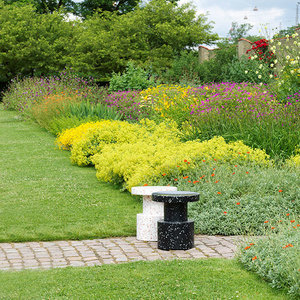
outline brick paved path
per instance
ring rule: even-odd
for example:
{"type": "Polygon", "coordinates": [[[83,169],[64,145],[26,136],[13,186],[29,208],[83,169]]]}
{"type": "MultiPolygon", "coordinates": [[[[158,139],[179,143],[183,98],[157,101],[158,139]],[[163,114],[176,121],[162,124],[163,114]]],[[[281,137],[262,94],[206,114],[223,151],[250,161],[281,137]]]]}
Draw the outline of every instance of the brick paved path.
{"type": "Polygon", "coordinates": [[[195,248],[186,251],[180,250],[167,251],[157,250],[157,242],[147,242],[139,241],[134,237],[130,237],[73,241],[36,242],[16,243],[0,243],[0,270],[7,270],[38,269],[36,268],[46,269],[71,266],[89,266],[137,261],[141,260],[150,261],[156,260],[179,259],[207,258],[211,257],[220,258],[233,258],[238,243],[242,237],[234,236],[225,237],[217,236],[207,236],[195,235],[195,248]]]}

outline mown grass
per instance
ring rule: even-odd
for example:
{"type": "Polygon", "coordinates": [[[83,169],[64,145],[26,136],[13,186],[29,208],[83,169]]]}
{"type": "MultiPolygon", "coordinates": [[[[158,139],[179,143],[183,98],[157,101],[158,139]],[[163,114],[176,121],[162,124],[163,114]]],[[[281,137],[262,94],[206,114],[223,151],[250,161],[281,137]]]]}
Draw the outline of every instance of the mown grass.
{"type": "Polygon", "coordinates": [[[97,181],[94,168],[81,168],[71,165],[69,159],[69,152],[58,151],[54,145],[54,137],[33,123],[21,121],[14,112],[0,110],[0,166],[0,242],[13,241],[24,241],[70,239],[102,238],[112,236],[124,236],[135,235],[136,225],[136,214],[142,211],[141,202],[134,198],[128,193],[122,193],[111,185],[97,181]]]}
{"type": "Polygon", "coordinates": [[[263,280],[259,280],[258,276],[243,270],[237,261],[221,259],[188,260],[184,260],[127,263],[118,265],[107,265],[95,267],[56,269],[43,271],[0,272],[0,282],[3,283],[0,292],[0,299],[130,299],[233,299],[237,298],[244,299],[266,300],[275,299],[290,299],[282,292],[273,290],[263,280]]]}

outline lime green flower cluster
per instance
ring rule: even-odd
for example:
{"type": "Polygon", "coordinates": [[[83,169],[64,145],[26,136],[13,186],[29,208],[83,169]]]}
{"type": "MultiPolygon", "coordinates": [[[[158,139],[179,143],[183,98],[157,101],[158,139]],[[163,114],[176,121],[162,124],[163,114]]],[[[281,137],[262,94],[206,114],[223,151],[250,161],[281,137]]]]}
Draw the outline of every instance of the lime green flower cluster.
{"type": "Polygon", "coordinates": [[[91,164],[91,157],[95,154],[101,152],[104,145],[109,144],[135,143],[140,140],[147,139],[151,136],[153,142],[164,139],[171,140],[179,140],[179,132],[175,123],[173,122],[167,123],[163,123],[159,126],[156,125],[154,121],[147,120],[143,120],[138,124],[133,124],[123,121],[118,121],[104,120],[102,121],[85,123],[75,128],[68,129],[62,132],[57,139],[56,142],[60,149],[64,149],[71,150],[71,159],[72,163],[82,166],[91,164]]]}
{"type": "Polygon", "coordinates": [[[210,140],[201,142],[197,141],[181,142],[180,133],[175,122],[155,124],[155,122],[146,119],[137,124],[133,124],[123,121],[103,121],[86,123],[74,128],[66,130],[58,137],[57,143],[61,149],[71,149],[71,162],[81,166],[94,164],[97,171],[97,176],[100,180],[117,184],[123,184],[125,188],[129,190],[134,186],[157,180],[163,175],[168,176],[179,172],[183,173],[188,167],[196,168],[205,161],[213,164],[226,162],[243,164],[252,162],[258,165],[267,165],[271,164],[269,157],[263,150],[253,149],[247,146],[241,141],[228,143],[221,137],[215,137],[210,140]]]}

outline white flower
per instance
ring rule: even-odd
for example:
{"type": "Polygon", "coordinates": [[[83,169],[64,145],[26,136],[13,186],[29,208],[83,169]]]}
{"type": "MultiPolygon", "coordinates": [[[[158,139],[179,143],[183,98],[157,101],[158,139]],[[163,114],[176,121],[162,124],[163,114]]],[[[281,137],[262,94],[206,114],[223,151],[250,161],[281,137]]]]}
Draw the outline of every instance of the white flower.
{"type": "Polygon", "coordinates": [[[281,42],[278,42],[277,45],[280,46],[281,44],[281,42]]]}
{"type": "Polygon", "coordinates": [[[276,58],[274,61],[275,65],[278,61],[276,58]]]}
{"type": "Polygon", "coordinates": [[[254,72],[257,74],[258,74],[258,71],[254,72]]]}
{"type": "Polygon", "coordinates": [[[268,76],[271,78],[273,78],[273,75],[271,74],[268,76]]]}
{"type": "Polygon", "coordinates": [[[271,38],[270,43],[273,43],[274,41],[274,39],[272,39],[271,38]]]}
{"type": "Polygon", "coordinates": [[[259,68],[260,70],[263,66],[261,63],[259,66],[259,68]]]}
{"type": "Polygon", "coordinates": [[[286,46],[286,49],[289,49],[289,46],[286,46]]]}
{"type": "Polygon", "coordinates": [[[263,77],[260,75],[258,75],[258,78],[261,79],[263,77]]]}
{"type": "Polygon", "coordinates": [[[293,74],[294,74],[294,70],[291,70],[290,73],[293,74]]]}
{"type": "Polygon", "coordinates": [[[289,60],[290,58],[289,54],[288,56],[287,54],[286,59],[289,60]]]}
{"type": "Polygon", "coordinates": [[[270,67],[274,67],[274,64],[272,63],[271,62],[270,67]]]}
{"type": "Polygon", "coordinates": [[[259,83],[260,86],[262,86],[262,83],[259,83]]]}
{"type": "Polygon", "coordinates": [[[245,73],[246,74],[249,72],[246,70],[245,73]]]}

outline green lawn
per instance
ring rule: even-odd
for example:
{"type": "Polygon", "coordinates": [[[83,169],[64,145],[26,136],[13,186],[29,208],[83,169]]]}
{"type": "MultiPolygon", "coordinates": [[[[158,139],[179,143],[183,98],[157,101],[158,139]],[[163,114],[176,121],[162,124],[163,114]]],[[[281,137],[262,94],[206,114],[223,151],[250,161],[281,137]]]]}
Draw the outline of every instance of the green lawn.
{"type": "Polygon", "coordinates": [[[290,299],[282,293],[271,289],[269,285],[255,275],[244,270],[235,260],[215,259],[188,260],[125,263],[120,265],[108,265],[97,267],[57,269],[46,271],[0,272],[0,280],[1,284],[0,299],[55,299],[59,298],[70,299],[178,299],[251,299],[255,300],[290,299]]]}
{"type": "Polygon", "coordinates": [[[136,214],[142,211],[141,202],[128,193],[122,192],[108,184],[99,182],[96,178],[94,168],[83,168],[72,166],[69,160],[70,153],[57,150],[54,145],[55,138],[37,125],[29,122],[20,121],[16,113],[0,110],[0,217],[0,242],[13,241],[23,241],[46,240],[99,238],[114,236],[126,236],[135,235],[136,225],[136,214]]]}

